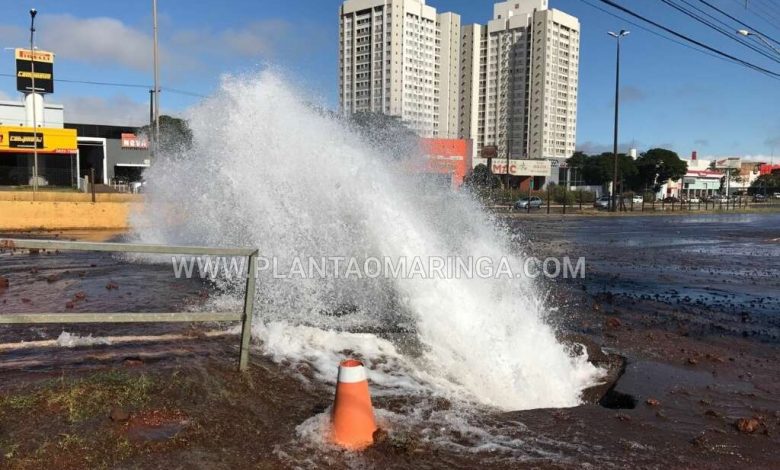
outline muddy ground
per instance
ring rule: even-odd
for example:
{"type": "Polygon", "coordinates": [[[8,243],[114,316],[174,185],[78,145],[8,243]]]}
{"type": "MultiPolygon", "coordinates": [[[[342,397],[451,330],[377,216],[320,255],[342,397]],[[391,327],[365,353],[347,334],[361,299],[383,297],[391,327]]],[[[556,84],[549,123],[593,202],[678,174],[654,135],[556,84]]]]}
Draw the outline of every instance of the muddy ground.
{"type": "MultiPolygon", "coordinates": [[[[205,328],[177,325],[148,327],[143,334],[169,334],[171,339],[65,348],[53,344],[62,327],[0,327],[0,343],[43,341],[26,348],[0,346],[0,468],[456,468],[775,468],[780,460],[780,305],[780,217],[773,215],[728,215],[724,216],[538,219],[509,221],[511,229],[528,237],[517,247],[536,256],[586,257],[586,279],[543,281],[563,338],[602,345],[604,351],[625,356],[624,373],[612,390],[577,408],[503,413],[481,409],[476,429],[441,427],[434,432],[447,437],[445,445],[430,437],[431,429],[422,422],[405,429],[390,429],[383,441],[359,455],[306,444],[298,434],[301,423],[326,411],[332,398],[333,386],[312,380],[302,382],[297,374],[309,375],[305,365],[277,364],[255,352],[249,374],[236,374],[237,336],[204,336],[205,328]],[[498,435],[503,446],[484,446],[484,433],[498,435]]],[[[0,254],[0,275],[9,279],[9,286],[0,290],[0,312],[9,313],[52,311],[147,311],[196,305],[209,296],[208,289],[194,281],[171,281],[169,268],[131,265],[102,254],[0,254]]],[[[401,414],[421,409],[432,415],[459,406],[432,396],[374,397],[375,407],[401,414]]],[[[68,327],[68,332],[114,337],[140,333],[136,325],[68,327]]]]}

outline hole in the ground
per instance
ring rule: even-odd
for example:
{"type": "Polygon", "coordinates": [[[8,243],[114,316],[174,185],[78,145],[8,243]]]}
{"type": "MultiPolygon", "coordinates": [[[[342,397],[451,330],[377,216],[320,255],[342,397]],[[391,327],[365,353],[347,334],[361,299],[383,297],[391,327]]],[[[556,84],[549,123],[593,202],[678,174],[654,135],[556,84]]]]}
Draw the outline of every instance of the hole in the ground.
{"type": "Polygon", "coordinates": [[[632,395],[627,394],[611,389],[599,400],[599,405],[606,408],[613,409],[633,409],[636,407],[637,401],[632,395]]]}

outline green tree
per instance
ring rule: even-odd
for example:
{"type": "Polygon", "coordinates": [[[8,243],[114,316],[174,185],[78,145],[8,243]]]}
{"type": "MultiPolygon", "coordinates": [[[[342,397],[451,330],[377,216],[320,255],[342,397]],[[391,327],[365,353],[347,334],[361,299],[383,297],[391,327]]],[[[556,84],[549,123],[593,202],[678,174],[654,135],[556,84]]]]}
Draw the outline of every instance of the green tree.
{"type": "MultiPolygon", "coordinates": [[[[638,179],[638,169],[635,160],[626,154],[618,153],[618,183],[622,185],[619,189],[626,190],[635,190],[638,179]]],[[[609,160],[614,172],[614,154],[609,154],[609,160]]]]}
{"type": "Polygon", "coordinates": [[[583,160],[582,173],[583,180],[589,185],[604,185],[612,179],[612,173],[610,170],[609,160],[605,157],[606,153],[598,156],[591,156],[583,160]]]}
{"type": "Polygon", "coordinates": [[[660,191],[660,188],[670,180],[677,181],[687,173],[687,163],[681,160],[677,154],[670,150],[659,148],[653,148],[641,154],[636,163],[637,171],[636,180],[634,181],[635,189],[651,188],[655,192],[660,191]]]}
{"type": "Polygon", "coordinates": [[[751,184],[751,193],[769,193],[780,192],[780,173],[772,173],[758,176],[751,184]]]}
{"type": "Polygon", "coordinates": [[[399,117],[387,115],[382,113],[366,112],[357,112],[349,116],[348,120],[353,129],[375,148],[393,160],[402,160],[414,155],[420,154],[420,140],[416,133],[407,127],[399,117]]]}
{"type": "Polygon", "coordinates": [[[494,189],[500,187],[500,179],[495,175],[491,173],[486,165],[482,164],[478,164],[464,182],[466,186],[475,190],[494,189]]]}
{"type": "Polygon", "coordinates": [[[567,165],[571,168],[575,168],[579,170],[583,168],[586,163],[589,156],[581,151],[576,151],[567,161],[567,165]]]}
{"type": "MultiPolygon", "coordinates": [[[[161,153],[168,155],[183,155],[186,151],[191,150],[193,143],[193,134],[186,120],[166,115],[161,115],[159,119],[160,129],[160,141],[158,146],[161,153]]],[[[139,133],[143,134],[150,138],[150,145],[153,133],[149,130],[151,126],[147,125],[139,128],[139,133]]]]}
{"type": "MultiPolygon", "coordinates": [[[[589,185],[597,185],[602,186],[608,184],[613,180],[614,170],[614,154],[606,152],[596,156],[589,156],[581,152],[575,152],[575,154],[567,160],[569,166],[576,169],[581,172],[583,181],[589,185]]],[[[619,181],[625,181],[628,185],[636,176],[637,170],[633,160],[627,154],[618,154],[618,177],[619,181]]]]}

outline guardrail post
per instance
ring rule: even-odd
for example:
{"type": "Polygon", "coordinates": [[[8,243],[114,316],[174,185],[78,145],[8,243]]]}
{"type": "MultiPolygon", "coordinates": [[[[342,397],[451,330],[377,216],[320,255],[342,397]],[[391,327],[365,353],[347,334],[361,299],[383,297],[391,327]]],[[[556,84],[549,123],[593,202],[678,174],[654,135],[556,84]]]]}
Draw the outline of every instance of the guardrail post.
{"type": "Polygon", "coordinates": [[[91,193],[92,203],[96,203],[95,184],[95,169],[91,167],[90,176],[90,183],[91,193]]]}
{"type": "Polygon", "coordinates": [[[547,214],[550,214],[550,206],[551,202],[550,199],[551,188],[549,184],[547,186],[547,214]]]}
{"type": "Polygon", "coordinates": [[[252,320],[256,285],[256,279],[257,251],[249,256],[245,294],[244,311],[242,318],[241,341],[240,349],[239,370],[242,372],[247,370],[248,366],[250,341],[251,337],[251,324],[252,320]]]}

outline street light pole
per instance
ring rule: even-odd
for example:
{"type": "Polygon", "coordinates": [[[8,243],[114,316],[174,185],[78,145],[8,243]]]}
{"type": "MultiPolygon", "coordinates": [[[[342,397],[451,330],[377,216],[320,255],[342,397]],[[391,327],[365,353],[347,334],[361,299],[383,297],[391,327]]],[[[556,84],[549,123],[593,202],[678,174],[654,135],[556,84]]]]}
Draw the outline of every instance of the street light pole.
{"type": "Polygon", "coordinates": [[[614,166],[612,187],[611,210],[614,213],[617,209],[617,197],[618,165],[618,141],[619,119],[619,94],[620,72],[620,39],[631,32],[621,29],[619,33],[608,32],[608,34],[616,39],[616,70],[615,93],[614,124],[613,146],[614,162],[614,166]]]}
{"type": "Polygon", "coordinates": [[[34,50],[34,35],[35,29],[34,24],[37,10],[33,8],[29,12],[31,17],[30,36],[31,87],[31,92],[33,127],[33,199],[36,199],[38,188],[38,152],[37,113],[36,109],[37,105],[37,99],[35,81],[34,50]]]}

